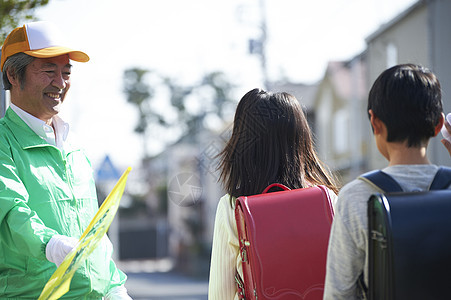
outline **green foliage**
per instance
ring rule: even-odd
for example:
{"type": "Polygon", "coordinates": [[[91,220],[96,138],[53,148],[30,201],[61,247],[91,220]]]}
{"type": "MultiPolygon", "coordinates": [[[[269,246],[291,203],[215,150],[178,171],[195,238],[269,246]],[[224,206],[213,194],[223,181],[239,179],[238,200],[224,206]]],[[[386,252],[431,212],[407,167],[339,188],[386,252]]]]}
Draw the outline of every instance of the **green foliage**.
{"type": "Polygon", "coordinates": [[[34,9],[48,4],[50,0],[0,0],[0,39],[2,44],[3,42],[9,32],[16,27],[20,26],[19,22],[25,22],[34,20],[33,15],[34,9]]]}
{"type": "Polygon", "coordinates": [[[127,101],[137,106],[139,114],[138,122],[135,128],[135,132],[142,134],[145,140],[147,128],[151,125],[155,125],[170,128],[181,128],[183,132],[180,137],[186,141],[196,142],[196,136],[202,130],[206,117],[214,115],[220,119],[224,120],[226,116],[227,106],[234,102],[230,96],[231,92],[234,87],[222,72],[213,72],[205,74],[202,78],[199,83],[187,86],[181,85],[173,78],[162,76],[151,71],[138,68],[132,68],[124,71],[124,91],[127,97],[127,101]],[[152,104],[160,106],[161,98],[155,97],[157,90],[166,90],[169,104],[168,110],[175,113],[177,116],[173,122],[168,121],[166,117],[166,112],[158,112],[152,109],[152,104]],[[199,106],[194,112],[190,104],[190,100],[194,100],[199,106]],[[151,75],[160,79],[153,82],[153,86],[147,83],[151,75]]]}
{"type": "Polygon", "coordinates": [[[214,106],[217,107],[217,113],[222,119],[226,116],[224,114],[225,110],[225,106],[229,104],[232,100],[230,99],[229,92],[233,89],[233,85],[228,81],[222,72],[211,72],[213,73],[206,74],[203,79],[203,84],[213,88],[214,92],[216,96],[213,100],[214,100],[214,106]]]}
{"type": "Polygon", "coordinates": [[[136,68],[125,70],[124,75],[124,91],[127,96],[127,101],[132,104],[136,105],[139,111],[139,116],[138,123],[135,128],[136,132],[141,134],[145,132],[148,124],[147,119],[149,112],[147,108],[147,100],[153,96],[154,92],[151,88],[145,81],[145,75],[150,72],[144,69],[136,68]]]}

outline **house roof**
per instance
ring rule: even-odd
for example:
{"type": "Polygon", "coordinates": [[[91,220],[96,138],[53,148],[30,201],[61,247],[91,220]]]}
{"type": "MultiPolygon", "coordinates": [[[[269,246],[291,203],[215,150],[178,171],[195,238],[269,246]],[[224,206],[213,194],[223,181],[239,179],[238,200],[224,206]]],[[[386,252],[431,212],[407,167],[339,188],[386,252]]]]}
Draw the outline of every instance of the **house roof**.
{"type": "Polygon", "coordinates": [[[324,92],[328,90],[331,91],[334,99],[333,106],[340,106],[352,99],[365,99],[367,94],[366,81],[366,52],[362,52],[362,53],[347,61],[331,61],[329,62],[324,76],[319,86],[314,98],[314,105],[317,107],[322,101],[324,92]]]}
{"type": "Polygon", "coordinates": [[[367,44],[379,36],[387,30],[405,18],[419,7],[426,5],[427,0],[419,0],[413,4],[408,8],[392,19],[386,23],[382,24],[377,30],[368,36],[365,40],[367,44]]]}
{"type": "Polygon", "coordinates": [[[354,96],[361,97],[366,93],[365,86],[366,82],[365,77],[365,70],[364,53],[348,61],[332,61],[328,63],[325,78],[328,78],[332,85],[337,96],[343,99],[348,99],[354,96]]]}
{"type": "Polygon", "coordinates": [[[276,92],[286,92],[296,97],[304,108],[309,111],[314,109],[315,96],[317,92],[319,84],[309,84],[286,82],[277,82],[270,84],[270,90],[276,92]]]}
{"type": "Polygon", "coordinates": [[[346,66],[346,62],[342,61],[329,61],[326,72],[326,76],[330,81],[333,86],[336,93],[342,100],[348,98],[351,93],[352,86],[351,85],[351,77],[350,70],[346,66]]]}

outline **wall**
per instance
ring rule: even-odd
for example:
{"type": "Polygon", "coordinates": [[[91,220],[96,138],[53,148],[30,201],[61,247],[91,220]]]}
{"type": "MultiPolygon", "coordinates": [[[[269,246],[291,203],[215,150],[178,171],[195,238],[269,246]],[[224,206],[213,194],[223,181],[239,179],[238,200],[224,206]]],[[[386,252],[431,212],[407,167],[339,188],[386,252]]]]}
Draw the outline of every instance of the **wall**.
{"type": "MultiPolygon", "coordinates": [[[[369,90],[381,72],[395,64],[404,63],[416,63],[425,66],[434,70],[431,63],[429,46],[431,39],[429,27],[429,21],[428,8],[426,4],[422,2],[414,5],[382,28],[367,39],[368,67],[368,84],[369,90]],[[390,58],[388,49],[395,46],[397,59],[390,58]]],[[[369,169],[378,169],[386,166],[387,162],[377,149],[374,139],[370,139],[368,146],[369,154],[369,169]]],[[[370,127],[367,134],[373,136],[370,127]]]]}
{"type": "MultiPolygon", "coordinates": [[[[451,48],[451,36],[450,32],[451,24],[451,1],[444,0],[429,1],[428,13],[429,27],[429,50],[432,70],[436,73],[441,83],[442,91],[443,107],[445,114],[451,112],[451,62],[450,58],[451,48]]],[[[429,148],[429,152],[432,162],[437,164],[451,166],[451,160],[448,153],[440,142],[441,136],[439,133],[439,137],[432,140],[429,148]]]]}

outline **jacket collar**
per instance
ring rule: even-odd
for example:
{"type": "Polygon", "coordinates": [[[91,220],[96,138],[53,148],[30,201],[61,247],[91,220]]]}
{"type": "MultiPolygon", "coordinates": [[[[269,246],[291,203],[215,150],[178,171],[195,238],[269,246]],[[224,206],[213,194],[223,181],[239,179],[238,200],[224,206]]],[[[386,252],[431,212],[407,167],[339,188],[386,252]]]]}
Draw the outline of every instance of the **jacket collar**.
{"type": "MultiPolygon", "coordinates": [[[[8,126],[18,142],[23,149],[38,147],[52,147],[58,149],[54,146],[50,145],[44,140],[35,133],[11,108],[8,108],[5,114],[6,125],[8,126]]],[[[70,152],[80,150],[80,148],[73,147],[70,143],[66,143],[65,151],[70,152]]]]}

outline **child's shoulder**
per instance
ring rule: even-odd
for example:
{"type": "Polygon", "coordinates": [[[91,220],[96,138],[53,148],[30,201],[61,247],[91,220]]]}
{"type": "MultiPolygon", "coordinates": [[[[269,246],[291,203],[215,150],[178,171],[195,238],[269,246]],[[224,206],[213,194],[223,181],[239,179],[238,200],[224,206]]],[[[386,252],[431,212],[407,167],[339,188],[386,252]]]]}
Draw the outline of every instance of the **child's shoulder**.
{"type": "Polygon", "coordinates": [[[371,195],[378,192],[374,187],[364,181],[360,179],[356,178],[350,182],[345,185],[340,191],[338,195],[337,203],[337,207],[339,210],[352,211],[361,211],[366,210],[366,204],[368,200],[371,195]]]}
{"type": "Polygon", "coordinates": [[[342,194],[355,194],[366,193],[371,192],[371,193],[376,191],[373,186],[372,186],[360,178],[362,177],[360,176],[355,179],[344,185],[340,191],[339,195],[342,194]]]}

